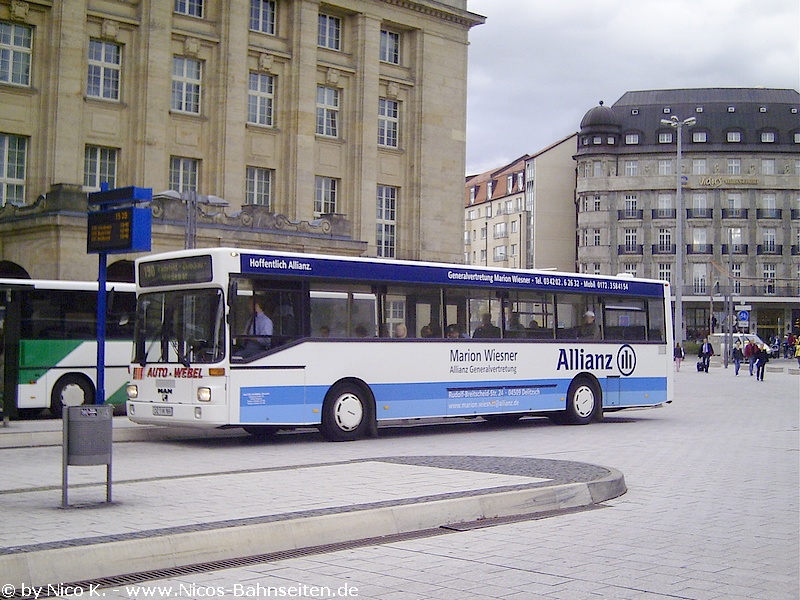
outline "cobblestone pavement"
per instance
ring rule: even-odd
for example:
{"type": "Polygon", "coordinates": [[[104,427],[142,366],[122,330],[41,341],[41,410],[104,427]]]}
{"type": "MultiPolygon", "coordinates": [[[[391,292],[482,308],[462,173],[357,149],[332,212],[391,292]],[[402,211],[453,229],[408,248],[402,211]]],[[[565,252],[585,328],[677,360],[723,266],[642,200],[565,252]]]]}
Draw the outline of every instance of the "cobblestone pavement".
{"type": "MultiPolygon", "coordinates": [[[[511,599],[651,598],[796,600],[800,595],[798,409],[800,405],[800,376],[768,371],[765,382],[718,367],[705,375],[685,367],[676,376],[676,402],[661,409],[613,413],[602,423],[581,427],[555,426],[544,420],[524,421],[513,427],[497,427],[479,423],[381,429],[379,438],[347,444],[324,444],[316,434],[281,435],[275,441],[258,441],[243,437],[122,444],[115,449],[115,478],[191,476],[231,469],[261,469],[396,457],[453,456],[515,457],[579,462],[612,467],[623,472],[629,492],[598,509],[398,541],[310,553],[95,590],[106,598],[159,597],[291,597],[324,598],[347,597],[396,600],[504,598],[511,599]]],[[[3,455],[30,462],[29,479],[52,480],[52,449],[30,448],[3,455]]],[[[348,482],[323,482],[311,476],[306,486],[325,498],[332,486],[346,486],[348,482]]],[[[202,503],[204,494],[195,492],[185,501],[202,503]]],[[[25,487],[18,481],[3,484],[5,490],[25,487]]],[[[261,486],[252,493],[273,494],[261,486]]]]}

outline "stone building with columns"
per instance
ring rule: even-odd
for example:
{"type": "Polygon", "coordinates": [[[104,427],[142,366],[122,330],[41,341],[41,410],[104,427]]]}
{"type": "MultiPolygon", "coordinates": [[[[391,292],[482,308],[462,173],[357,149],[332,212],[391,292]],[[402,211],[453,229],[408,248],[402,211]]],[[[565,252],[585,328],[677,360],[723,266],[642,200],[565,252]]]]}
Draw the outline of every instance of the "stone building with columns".
{"type": "Polygon", "coordinates": [[[75,0],[0,0],[0,49],[10,60],[0,79],[0,274],[59,279],[83,279],[94,270],[95,260],[86,253],[86,194],[106,183],[112,188],[132,185],[153,188],[153,252],[184,247],[188,194],[225,199],[199,205],[196,246],[228,245],[439,261],[462,260],[460,213],[465,159],[467,41],[469,29],[485,20],[467,11],[466,0],[75,0]]]}

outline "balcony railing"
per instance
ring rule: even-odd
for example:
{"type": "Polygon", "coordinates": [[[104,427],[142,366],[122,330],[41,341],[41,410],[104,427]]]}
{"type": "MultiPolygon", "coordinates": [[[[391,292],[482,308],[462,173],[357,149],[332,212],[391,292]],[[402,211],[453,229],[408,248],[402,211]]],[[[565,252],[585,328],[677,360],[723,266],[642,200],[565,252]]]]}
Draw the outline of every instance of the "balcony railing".
{"type": "Polygon", "coordinates": [[[643,245],[637,244],[625,244],[618,246],[618,255],[643,255],[643,245]]]}
{"type": "Polygon", "coordinates": [[[652,254],[656,255],[675,254],[676,252],[676,244],[652,244],[652,254]]]}
{"type": "Polygon", "coordinates": [[[722,209],[722,219],[746,219],[748,216],[748,208],[728,208],[726,209],[722,209]]]}
{"type": "Polygon", "coordinates": [[[640,209],[626,209],[622,210],[618,210],[618,220],[642,220],[644,211],[640,209]]]}
{"type": "Polygon", "coordinates": [[[688,244],[687,247],[687,254],[713,254],[713,244],[688,244]]]}
{"type": "Polygon", "coordinates": [[[783,251],[783,245],[779,244],[758,244],[757,247],[757,255],[782,255],[783,251]]]}
{"type": "Polygon", "coordinates": [[[660,208],[658,209],[652,209],[652,219],[675,219],[677,211],[676,209],[670,209],[660,208]]]}
{"type": "Polygon", "coordinates": [[[692,219],[694,218],[711,219],[713,215],[713,209],[709,208],[686,208],[687,218],[692,219]]]}
{"type": "Polygon", "coordinates": [[[746,255],[748,252],[748,244],[731,244],[733,245],[726,244],[722,244],[722,254],[733,254],[746,255]]]}
{"type": "Polygon", "coordinates": [[[782,219],[782,209],[774,208],[757,208],[756,211],[756,219],[782,219]]]}

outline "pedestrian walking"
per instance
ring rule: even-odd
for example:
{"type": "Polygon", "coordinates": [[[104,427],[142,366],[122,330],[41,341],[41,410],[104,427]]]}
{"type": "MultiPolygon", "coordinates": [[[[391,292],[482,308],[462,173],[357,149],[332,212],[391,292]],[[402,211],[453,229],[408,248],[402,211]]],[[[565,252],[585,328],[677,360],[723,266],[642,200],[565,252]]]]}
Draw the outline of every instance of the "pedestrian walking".
{"type": "Polygon", "coordinates": [[[735,371],[735,376],[738,376],[742,360],[744,359],[744,354],[739,341],[736,341],[735,345],[732,351],[732,355],[735,371]]]}
{"type": "Polygon", "coordinates": [[[749,373],[751,377],[753,373],[756,360],[756,355],[758,348],[751,338],[746,344],[744,352],[744,356],[749,365],[749,373]]]}
{"type": "Polygon", "coordinates": [[[757,380],[764,381],[765,368],[767,363],[769,360],[769,352],[768,348],[765,343],[758,350],[756,354],[756,374],[757,380]]]}
{"type": "Polygon", "coordinates": [[[678,341],[675,346],[673,353],[674,360],[675,364],[675,368],[676,372],[680,371],[681,362],[685,357],[685,352],[678,341]]]}
{"type": "Polygon", "coordinates": [[[799,341],[797,342],[796,342],[794,355],[798,362],[798,366],[800,367],[800,341],[799,341]]]}
{"type": "Polygon", "coordinates": [[[699,349],[698,356],[700,360],[701,366],[700,370],[708,373],[709,369],[710,359],[714,355],[714,351],[712,346],[708,339],[709,338],[705,338],[699,349]]]}

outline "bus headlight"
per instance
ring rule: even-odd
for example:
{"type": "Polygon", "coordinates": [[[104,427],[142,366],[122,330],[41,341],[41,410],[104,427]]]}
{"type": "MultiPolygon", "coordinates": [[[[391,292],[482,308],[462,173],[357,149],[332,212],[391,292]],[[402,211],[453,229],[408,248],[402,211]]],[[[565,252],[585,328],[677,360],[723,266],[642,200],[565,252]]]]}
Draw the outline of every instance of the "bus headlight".
{"type": "Polygon", "coordinates": [[[197,397],[198,401],[203,402],[211,402],[211,389],[207,387],[199,387],[197,391],[197,397]]]}
{"type": "Polygon", "coordinates": [[[138,398],[138,386],[134,384],[128,384],[126,387],[126,394],[128,399],[133,400],[138,398]]]}

